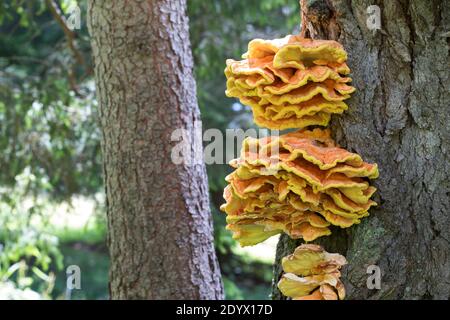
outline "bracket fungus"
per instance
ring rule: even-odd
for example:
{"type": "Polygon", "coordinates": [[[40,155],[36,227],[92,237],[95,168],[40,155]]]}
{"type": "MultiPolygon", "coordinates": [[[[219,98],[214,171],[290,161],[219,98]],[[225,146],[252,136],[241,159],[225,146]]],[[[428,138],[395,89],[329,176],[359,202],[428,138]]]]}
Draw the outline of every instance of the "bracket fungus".
{"type": "Polygon", "coordinates": [[[322,236],[331,235],[330,225],[346,228],[359,223],[361,218],[367,216],[370,207],[377,204],[370,199],[376,189],[369,185],[369,180],[379,177],[377,165],[364,162],[360,156],[337,146],[330,136],[330,131],[317,128],[313,130],[305,129],[275,137],[268,137],[257,139],[249,137],[244,140],[240,157],[229,164],[236,169],[226,177],[228,184],[224,192],[225,203],[220,207],[227,215],[227,228],[233,232],[233,237],[243,246],[254,245],[276,234],[284,232],[294,239],[302,238],[306,241],[312,241],[322,236]]]}
{"type": "Polygon", "coordinates": [[[248,52],[243,55],[244,60],[238,61],[231,59],[227,59],[225,73],[227,80],[226,96],[239,98],[240,102],[251,107],[253,112],[254,120],[257,125],[273,129],[302,128],[313,125],[326,126],[329,122],[332,114],[340,114],[348,108],[344,100],[350,97],[355,88],[347,84],[352,80],[347,75],[351,72],[346,63],[347,55],[344,49],[338,42],[330,40],[315,40],[289,35],[282,39],[268,40],[255,39],[248,44],[248,52]]]}
{"type": "Polygon", "coordinates": [[[339,254],[333,254],[326,252],[320,245],[304,244],[296,248],[293,254],[287,256],[282,259],[282,265],[284,273],[278,283],[278,287],[282,294],[295,300],[343,300],[345,297],[345,288],[340,279],[340,268],[347,263],[345,257],[339,254]]]}
{"type": "MultiPolygon", "coordinates": [[[[315,40],[293,35],[289,35],[281,39],[269,40],[256,39],[251,41],[240,62],[229,58],[226,62],[225,75],[227,79],[226,96],[237,98],[252,109],[254,121],[258,126],[280,130],[292,128],[302,129],[288,134],[257,139],[249,137],[243,141],[240,157],[229,163],[235,170],[225,178],[228,184],[224,191],[225,204],[220,207],[227,215],[227,229],[233,231],[233,237],[243,246],[255,245],[274,235],[284,232],[294,239],[302,239],[307,242],[331,234],[330,226],[346,228],[358,223],[376,203],[370,199],[376,190],[368,181],[378,177],[378,165],[364,162],[361,156],[341,148],[332,139],[329,130],[316,128],[308,131],[308,126],[327,126],[333,114],[342,114],[348,107],[345,101],[356,89],[348,84],[353,80],[349,76],[350,70],[346,63],[347,54],[340,43],[330,40],[315,40]]],[[[347,263],[343,255],[327,253],[320,245],[304,244],[282,260],[283,274],[277,286],[284,295],[295,300],[342,300],[345,296],[345,288],[340,279],[340,268],[347,263]]]]}

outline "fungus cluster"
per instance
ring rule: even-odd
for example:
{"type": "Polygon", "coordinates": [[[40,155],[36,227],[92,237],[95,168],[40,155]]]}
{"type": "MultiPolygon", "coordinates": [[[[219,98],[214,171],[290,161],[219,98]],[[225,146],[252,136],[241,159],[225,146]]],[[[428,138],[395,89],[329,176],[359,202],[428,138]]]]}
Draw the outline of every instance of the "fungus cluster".
{"type": "Polygon", "coordinates": [[[229,183],[224,192],[225,204],[220,208],[227,213],[227,228],[233,232],[233,237],[243,246],[254,245],[276,234],[284,232],[294,239],[302,238],[306,241],[312,241],[319,237],[331,234],[329,226],[333,225],[345,228],[360,222],[360,219],[368,215],[368,209],[377,203],[369,199],[376,189],[369,185],[368,180],[378,177],[377,165],[364,162],[358,154],[349,152],[337,146],[330,136],[330,131],[317,128],[313,130],[301,130],[283,135],[257,139],[249,137],[244,140],[240,157],[229,164],[236,169],[225,179],[229,183]]]}
{"type": "Polygon", "coordinates": [[[347,263],[346,258],[339,254],[332,254],[325,251],[321,246],[310,244],[303,244],[296,248],[293,254],[287,256],[282,259],[282,267],[285,273],[282,276],[278,284],[279,290],[286,296],[296,300],[343,300],[345,297],[345,289],[343,284],[340,279],[341,274],[340,271],[341,267],[347,263]]]}
{"type": "MultiPolygon", "coordinates": [[[[226,60],[227,96],[238,98],[241,103],[251,107],[255,123],[260,126],[278,130],[296,128],[301,130],[279,136],[260,138],[248,138],[244,140],[240,157],[229,163],[235,169],[226,179],[228,184],[224,192],[225,203],[220,208],[227,213],[227,227],[241,246],[255,245],[276,234],[284,232],[294,239],[302,239],[307,242],[331,234],[330,225],[346,228],[358,223],[376,203],[370,199],[376,189],[369,185],[369,180],[378,177],[378,165],[364,162],[360,156],[339,147],[332,139],[328,129],[306,129],[310,126],[327,126],[333,114],[342,114],[348,107],[344,101],[356,90],[351,85],[350,70],[346,64],[347,54],[338,42],[327,40],[316,40],[290,35],[282,39],[268,40],[257,39],[250,42],[242,61],[226,60]]],[[[347,263],[343,255],[327,253],[320,245],[304,244],[282,260],[283,274],[278,286],[283,295],[300,300],[342,300],[345,296],[345,288],[340,279],[340,268],[347,263]]]]}
{"type": "Polygon", "coordinates": [[[282,39],[268,40],[255,39],[248,44],[248,52],[243,55],[244,60],[238,61],[231,59],[227,59],[225,73],[227,80],[226,96],[239,98],[240,102],[251,107],[253,112],[254,120],[257,125],[273,129],[300,128],[313,125],[326,126],[329,122],[332,114],[340,114],[348,108],[344,102],[355,89],[347,84],[352,80],[348,76],[350,70],[345,62],[347,58],[346,52],[338,42],[329,40],[315,40],[289,35],[282,39]]]}

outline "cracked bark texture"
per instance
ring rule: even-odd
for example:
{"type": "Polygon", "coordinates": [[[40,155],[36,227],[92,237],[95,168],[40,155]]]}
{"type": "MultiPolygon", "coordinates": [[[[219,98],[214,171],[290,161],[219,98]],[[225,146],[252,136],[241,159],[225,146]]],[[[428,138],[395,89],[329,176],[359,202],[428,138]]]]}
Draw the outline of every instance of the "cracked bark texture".
{"type": "MultiPolygon", "coordinates": [[[[192,71],[193,61],[190,46],[185,0],[134,1],[130,0],[102,1],[90,0],[88,10],[88,23],[93,53],[102,132],[102,146],[107,205],[108,243],[111,258],[110,281],[111,299],[223,299],[223,291],[219,268],[213,244],[212,222],[209,207],[207,178],[204,164],[190,165],[175,165],[171,160],[171,149],[177,142],[171,142],[171,135],[174,129],[184,129],[193,134],[195,121],[200,121],[199,111],[196,98],[196,86],[192,71]]],[[[201,145],[191,144],[191,151],[195,154],[201,153],[201,145]]]]}
{"type": "MultiPolygon", "coordinates": [[[[331,127],[338,142],[349,150],[361,154],[366,161],[379,163],[380,177],[374,183],[378,190],[374,198],[380,206],[370,210],[371,215],[350,229],[333,229],[333,235],[315,242],[322,244],[330,252],[339,252],[347,257],[349,264],[342,271],[348,299],[450,299],[450,240],[449,161],[450,119],[449,72],[450,2],[443,0],[391,0],[387,1],[341,0],[330,1],[320,0],[305,0],[307,35],[315,38],[332,39],[341,42],[349,54],[348,63],[352,71],[353,85],[358,89],[348,101],[349,109],[344,115],[334,117],[331,127]],[[382,269],[381,290],[368,290],[366,283],[368,275],[366,271],[369,265],[377,265],[382,269]],[[381,8],[382,30],[374,31],[367,28],[367,7],[374,4],[381,8]]],[[[284,299],[275,286],[281,275],[280,258],[291,253],[298,243],[283,235],[279,242],[274,270],[273,299],[284,299]]]]}

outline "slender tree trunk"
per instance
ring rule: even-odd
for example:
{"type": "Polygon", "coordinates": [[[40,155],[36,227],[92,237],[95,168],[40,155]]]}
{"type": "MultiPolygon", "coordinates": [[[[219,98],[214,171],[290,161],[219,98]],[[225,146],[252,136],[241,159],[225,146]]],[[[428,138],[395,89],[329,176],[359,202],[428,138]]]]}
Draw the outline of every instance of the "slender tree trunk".
{"type": "MultiPolygon", "coordinates": [[[[222,299],[223,295],[220,273],[213,244],[212,223],[210,213],[205,165],[176,165],[171,160],[171,150],[177,142],[170,141],[174,129],[184,129],[193,135],[195,122],[200,120],[196,96],[196,86],[192,71],[193,63],[190,45],[185,0],[162,0],[154,1],[122,0],[108,1],[90,0],[88,10],[88,21],[94,58],[97,90],[103,134],[102,145],[107,203],[107,212],[109,233],[108,240],[111,260],[110,281],[110,291],[112,299],[222,299]]],[[[201,145],[191,144],[192,152],[201,154],[201,145]]]]}
{"type": "MultiPolygon", "coordinates": [[[[335,117],[332,127],[340,144],[350,150],[359,153],[368,161],[379,163],[381,177],[374,182],[378,190],[375,199],[380,206],[370,210],[371,215],[360,224],[344,230],[335,230],[332,236],[319,241],[329,251],[337,251],[348,257],[349,265],[344,269],[343,278],[350,299],[450,299],[450,254],[449,147],[450,135],[449,56],[450,2],[443,0],[387,0],[383,1],[343,0],[337,1],[305,0],[308,35],[316,38],[333,39],[342,42],[349,54],[349,65],[352,70],[353,84],[358,90],[349,101],[349,110],[342,116],[335,117]],[[366,23],[368,17],[367,8],[376,3],[381,9],[382,30],[369,30],[366,23]],[[382,277],[380,290],[368,290],[367,285],[367,268],[371,264],[381,268],[382,277]]],[[[291,252],[297,243],[284,236],[279,242],[275,267],[273,298],[278,299],[282,298],[275,285],[281,274],[279,263],[281,257],[291,252]]]]}

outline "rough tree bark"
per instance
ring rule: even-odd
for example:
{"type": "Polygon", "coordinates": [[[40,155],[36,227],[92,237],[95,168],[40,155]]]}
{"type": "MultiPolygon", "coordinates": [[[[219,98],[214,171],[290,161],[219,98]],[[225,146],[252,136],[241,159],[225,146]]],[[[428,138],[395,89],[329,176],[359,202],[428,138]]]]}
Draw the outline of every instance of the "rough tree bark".
{"type": "MultiPolygon", "coordinates": [[[[213,244],[212,222],[210,214],[206,173],[204,165],[175,165],[171,160],[171,149],[177,142],[171,142],[171,135],[174,129],[184,129],[193,134],[195,121],[200,121],[196,95],[196,86],[192,71],[193,61],[190,46],[185,0],[140,1],[136,0],[98,1],[90,0],[88,10],[88,22],[93,52],[101,126],[103,133],[102,141],[109,235],[108,242],[111,257],[110,290],[112,299],[223,299],[223,292],[219,268],[213,244]]],[[[201,154],[201,145],[191,144],[192,152],[201,154]]]]}
{"type": "MultiPolygon", "coordinates": [[[[340,252],[348,258],[349,265],[344,268],[343,279],[347,289],[349,299],[450,299],[450,262],[449,161],[450,119],[449,72],[450,2],[443,0],[393,0],[385,1],[343,0],[337,1],[305,0],[307,34],[315,38],[332,39],[340,41],[349,53],[348,63],[352,71],[353,83],[357,90],[349,101],[349,110],[344,115],[335,117],[331,126],[340,145],[360,154],[368,161],[378,163],[381,177],[373,183],[378,189],[375,199],[380,206],[370,210],[371,215],[360,224],[345,230],[335,230],[332,236],[318,241],[329,251],[340,252]],[[381,9],[382,30],[374,31],[368,29],[366,22],[368,17],[367,7],[376,3],[381,9]],[[366,285],[368,265],[380,266],[382,274],[381,290],[369,290],[366,285]]],[[[281,257],[292,252],[297,243],[283,236],[278,245],[274,276],[273,298],[278,299],[282,298],[276,287],[281,272],[279,263],[281,257]]]]}

